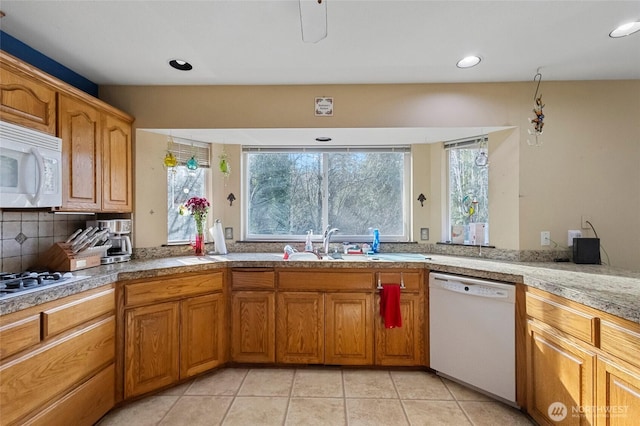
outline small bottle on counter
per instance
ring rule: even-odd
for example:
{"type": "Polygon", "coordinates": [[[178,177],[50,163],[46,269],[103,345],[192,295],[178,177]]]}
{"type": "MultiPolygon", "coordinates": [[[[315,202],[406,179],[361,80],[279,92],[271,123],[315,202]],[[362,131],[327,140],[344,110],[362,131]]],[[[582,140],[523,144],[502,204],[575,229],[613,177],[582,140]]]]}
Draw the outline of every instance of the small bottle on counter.
{"type": "Polygon", "coordinates": [[[380,235],[379,228],[378,230],[377,228],[373,230],[373,239],[371,248],[374,253],[378,253],[379,252],[380,240],[380,235]]]}
{"type": "Polygon", "coordinates": [[[313,252],[313,246],[312,241],[313,231],[311,230],[307,232],[307,233],[305,245],[305,251],[308,252],[313,252]]]}

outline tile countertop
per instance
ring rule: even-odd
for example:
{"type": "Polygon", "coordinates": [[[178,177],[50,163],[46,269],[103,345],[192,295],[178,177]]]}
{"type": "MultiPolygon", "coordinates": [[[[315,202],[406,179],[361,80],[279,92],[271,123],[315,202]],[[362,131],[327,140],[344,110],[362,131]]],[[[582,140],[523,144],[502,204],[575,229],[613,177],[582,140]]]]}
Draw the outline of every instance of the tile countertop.
{"type": "Polygon", "coordinates": [[[520,282],[640,324],[640,273],[614,269],[600,265],[578,265],[571,263],[517,263],[462,257],[435,255],[426,260],[370,261],[361,256],[332,261],[282,260],[282,254],[270,253],[232,253],[234,254],[198,257],[190,256],[143,260],[135,260],[125,263],[97,267],[75,272],[76,276],[87,277],[70,283],[51,286],[31,293],[24,293],[0,300],[0,315],[7,314],[83,291],[89,290],[121,280],[155,277],[180,273],[205,271],[228,267],[255,267],[362,268],[427,268],[434,271],[513,283],[520,282]]]}

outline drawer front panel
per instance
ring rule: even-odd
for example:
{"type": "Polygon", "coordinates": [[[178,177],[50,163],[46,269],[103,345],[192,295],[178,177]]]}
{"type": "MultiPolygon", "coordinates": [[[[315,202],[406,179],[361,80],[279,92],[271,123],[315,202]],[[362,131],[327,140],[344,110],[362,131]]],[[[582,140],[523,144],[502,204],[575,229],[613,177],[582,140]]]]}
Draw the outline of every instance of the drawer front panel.
{"type": "Polygon", "coordinates": [[[278,277],[278,287],[282,290],[313,290],[317,291],[364,290],[373,290],[374,286],[374,272],[326,272],[315,270],[307,271],[280,271],[278,277]]]}
{"type": "Polygon", "coordinates": [[[87,381],[60,400],[56,401],[41,413],[25,422],[25,426],[44,426],[93,425],[115,405],[115,368],[112,364],[87,381]]]}
{"type": "Polygon", "coordinates": [[[421,291],[425,286],[420,272],[411,272],[403,271],[401,272],[377,272],[376,277],[377,283],[384,284],[404,284],[406,290],[415,291],[421,291]]]}
{"type": "Polygon", "coordinates": [[[93,372],[113,361],[115,354],[115,317],[111,316],[28,354],[11,362],[0,366],[0,405],[2,412],[2,423],[7,424],[12,423],[38,408],[54,397],[65,392],[93,372]]]}
{"type": "Polygon", "coordinates": [[[54,308],[47,310],[42,313],[42,322],[43,338],[45,339],[105,314],[115,311],[115,289],[109,289],[85,298],[54,308]]]}
{"type": "Polygon", "coordinates": [[[600,324],[600,345],[601,349],[634,365],[640,368],[640,327],[635,326],[633,330],[603,319],[600,324]]]}
{"type": "Polygon", "coordinates": [[[236,290],[239,289],[271,289],[275,288],[275,272],[272,270],[261,270],[256,268],[252,270],[232,270],[232,289],[236,290]]]}
{"type": "Polygon", "coordinates": [[[526,311],[527,315],[581,340],[594,345],[596,344],[595,337],[595,318],[594,316],[560,304],[553,301],[531,293],[526,293],[526,311]]]}
{"type": "Polygon", "coordinates": [[[179,277],[161,278],[134,283],[127,283],[125,286],[125,304],[129,306],[187,297],[222,290],[224,281],[223,276],[223,272],[214,272],[216,273],[196,274],[185,274],[179,277]]]}
{"type": "Polygon", "coordinates": [[[0,359],[3,359],[40,342],[40,316],[36,314],[18,321],[13,322],[1,327],[0,328],[0,359]]]}

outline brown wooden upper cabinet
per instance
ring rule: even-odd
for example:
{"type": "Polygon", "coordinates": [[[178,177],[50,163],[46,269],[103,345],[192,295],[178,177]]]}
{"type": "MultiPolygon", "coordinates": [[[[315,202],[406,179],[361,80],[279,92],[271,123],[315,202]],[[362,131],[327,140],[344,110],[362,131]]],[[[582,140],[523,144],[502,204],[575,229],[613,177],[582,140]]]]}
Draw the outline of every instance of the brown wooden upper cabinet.
{"type": "Polygon", "coordinates": [[[104,212],[116,212],[127,213],[132,211],[132,117],[0,50],[0,119],[9,122],[57,136],[62,139],[62,205],[56,210],[65,211],[104,212]]]}
{"type": "Polygon", "coordinates": [[[131,126],[130,122],[111,113],[100,109],[85,101],[61,94],[59,100],[59,135],[63,142],[63,203],[61,209],[65,211],[132,212],[132,155],[131,126]]]}
{"type": "Polygon", "coordinates": [[[102,209],[102,156],[100,126],[100,112],[92,106],[82,101],[66,95],[60,95],[58,112],[59,122],[59,133],[63,143],[62,169],[63,173],[62,187],[63,191],[63,209],[97,211],[102,209]]]}
{"type": "Polygon", "coordinates": [[[8,68],[4,60],[0,64],[0,116],[1,120],[30,128],[54,135],[56,134],[56,91],[51,87],[13,69],[8,68]]]}
{"type": "Polygon", "coordinates": [[[132,208],[132,158],[131,124],[123,119],[107,113],[103,113],[102,164],[102,174],[103,180],[102,211],[131,212],[132,208]]]}

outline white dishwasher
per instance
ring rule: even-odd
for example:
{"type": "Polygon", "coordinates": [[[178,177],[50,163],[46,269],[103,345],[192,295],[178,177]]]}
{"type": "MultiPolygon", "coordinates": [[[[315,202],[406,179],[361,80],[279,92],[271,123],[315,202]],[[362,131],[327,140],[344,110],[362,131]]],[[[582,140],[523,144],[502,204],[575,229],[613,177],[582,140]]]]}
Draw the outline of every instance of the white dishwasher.
{"type": "Polygon", "coordinates": [[[515,405],[515,285],[494,282],[466,277],[430,272],[429,284],[430,367],[441,375],[469,385],[515,405]]]}

